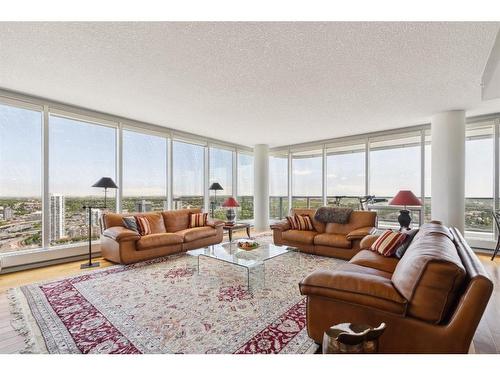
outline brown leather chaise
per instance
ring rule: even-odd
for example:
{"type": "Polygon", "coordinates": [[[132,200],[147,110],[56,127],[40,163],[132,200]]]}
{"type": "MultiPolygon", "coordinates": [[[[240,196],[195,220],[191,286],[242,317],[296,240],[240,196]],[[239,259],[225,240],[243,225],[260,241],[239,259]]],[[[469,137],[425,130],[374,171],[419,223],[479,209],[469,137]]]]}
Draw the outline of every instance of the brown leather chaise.
{"type": "MultiPolygon", "coordinates": [[[[376,326],[385,321],[387,328],[380,340],[380,353],[467,353],[476,329],[493,290],[493,284],[479,260],[467,244],[458,230],[454,228],[449,229],[437,223],[430,223],[422,226],[401,259],[384,257],[369,250],[362,250],[347,263],[335,270],[318,270],[307,276],[300,284],[300,292],[307,297],[307,327],[309,336],[317,343],[321,343],[324,331],[333,325],[345,322],[370,324],[376,326]]],[[[371,235],[362,240],[361,248],[368,249],[378,236],[371,235]]]]}
{"type": "Polygon", "coordinates": [[[359,250],[361,240],[375,229],[376,221],[376,212],[366,211],[353,211],[347,224],[342,224],[330,223],[324,224],[314,219],[316,209],[294,209],[291,214],[306,215],[310,216],[313,222],[314,231],[309,231],[291,230],[289,225],[286,220],[270,225],[273,232],[273,239],[275,244],[295,247],[304,252],[318,255],[334,257],[350,260],[359,250]]]}
{"type": "Polygon", "coordinates": [[[116,263],[127,264],[186,251],[220,243],[223,237],[223,221],[209,221],[205,227],[189,228],[189,222],[190,214],[202,212],[200,209],[183,209],[169,211],[157,212],[121,214],[109,213],[103,214],[101,220],[102,230],[101,239],[101,253],[104,258],[116,263]],[[138,233],[124,227],[122,217],[133,215],[145,217],[148,221],[152,230],[152,234],[141,236],[138,233]]]}

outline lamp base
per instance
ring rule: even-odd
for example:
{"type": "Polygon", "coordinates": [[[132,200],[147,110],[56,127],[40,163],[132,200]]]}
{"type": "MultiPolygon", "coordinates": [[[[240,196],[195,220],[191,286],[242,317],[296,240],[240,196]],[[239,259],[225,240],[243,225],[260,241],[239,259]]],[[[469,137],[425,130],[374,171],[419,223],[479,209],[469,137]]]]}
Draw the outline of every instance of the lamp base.
{"type": "Polygon", "coordinates": [[[226,212],[226,216],[227,220],[229,223],[233,223],[235,221],[236,215],[235,210],[233,208],[229,208],[226,212]]]}
{"type": "Polygon", "coordinates": [[[93,268],[101,266],[99,262],[94,262],[92,263],[87,263],[81,264],[80,268],[83,269],[93,268]]]}
{"type": "Polygon", "coordinates": [[[401,209],[400,214],[398,217],[398,221],[400,225],[401,228],[399,229],[410,229],[411,218],[410,213],[408,210],[402,210],[401,209]]]}

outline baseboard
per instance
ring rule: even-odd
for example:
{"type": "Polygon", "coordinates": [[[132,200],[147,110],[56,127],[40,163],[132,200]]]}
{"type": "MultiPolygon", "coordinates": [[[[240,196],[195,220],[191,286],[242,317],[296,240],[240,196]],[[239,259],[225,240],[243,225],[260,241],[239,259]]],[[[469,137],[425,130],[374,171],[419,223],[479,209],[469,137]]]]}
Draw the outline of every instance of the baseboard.
{"type": "MultiPolygon", "coordinates": [[[[84,254],[82,255],[78,255],[61,258],[54,259],[45,261],[35,262],[27,264],[20,265],[8,267],[1,268],[0,274],[6,274],[21,271],[44,267],[48,266],[61,264],[68,263],[80,260],[84,260],[88,259],[88,255],[84,254]]],[[[97,258],[101,256],[100,252],[96,252],[92,254],[92,258],[97,258]]]]}

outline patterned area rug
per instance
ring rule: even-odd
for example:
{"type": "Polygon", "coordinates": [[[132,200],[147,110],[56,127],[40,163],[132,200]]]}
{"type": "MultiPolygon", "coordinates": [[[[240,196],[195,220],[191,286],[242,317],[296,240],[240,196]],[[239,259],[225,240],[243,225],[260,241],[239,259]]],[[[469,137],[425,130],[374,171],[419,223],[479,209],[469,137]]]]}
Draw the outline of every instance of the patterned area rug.
{"type": "Polygon", "coordinates": [[[305,299],[299,293],[298,282],[314,269],[338,267],[344,261],[302,254],[293,251],[267,261],[264,269],[250,275],[252,288],[248,291],[246,269],[207,258],[200,259],[200,273],[198,274],[196,256],[185,254],[158,259],[127,266],[115,266],[55,281],[12,289],[10,295],[18,329],[27,336],[28,352],[69,353],[307,353],[314,349],[314,343],[308,337],[305,326],[305,299]]]}

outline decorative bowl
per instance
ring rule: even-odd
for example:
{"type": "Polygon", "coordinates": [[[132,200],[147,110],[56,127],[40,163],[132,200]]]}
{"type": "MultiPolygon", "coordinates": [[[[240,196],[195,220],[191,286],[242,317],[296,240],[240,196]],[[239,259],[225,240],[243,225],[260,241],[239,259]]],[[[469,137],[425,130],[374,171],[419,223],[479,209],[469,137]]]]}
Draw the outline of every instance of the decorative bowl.
{"type": "Polygon", "coordinates": [[[259,247],[260,245],[259,243],[253,240],[239,240],[237,243],[238,248],[242,249],[243,250],[253,250],[259,247]]]}

